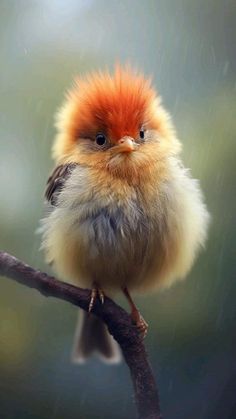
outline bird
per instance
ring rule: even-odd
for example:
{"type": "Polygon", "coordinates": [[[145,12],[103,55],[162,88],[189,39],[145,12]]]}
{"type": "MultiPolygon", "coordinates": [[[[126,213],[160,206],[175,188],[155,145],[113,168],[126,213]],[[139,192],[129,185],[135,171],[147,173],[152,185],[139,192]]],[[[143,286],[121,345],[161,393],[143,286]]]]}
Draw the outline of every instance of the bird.
{"type": "Polygon", "coordinates": [[[151,292],[170,287],[173,283],[186,277],[206,239],[210,217],[198,181],[192,177],[189,169],[185,168],[180,156],[182,145],[178,138],[170,115],[163,106],[161,97],[154,87],[151,79],[129,65],[116,65],[113,71],[96,71],[77,77],[66,94],[63,105],[56,114],[56,134],[52,149],[55,166],[48,180],[45,192],[47,211],[41,222],[42,246],[47,263],[51,264],[56,273],[66,281],[81,287],[92,289],[88,310],[81,315],[75,335],[73,354],[74,362],[82,363],[95,352],[104,362],[113,363],[120,361],[118,345],[109,334],[106,325],[92,313],[96,299],[103,305],[106,296],[122,292],[127,299],[131,309],[131,318],[142,338],[146,335],[148,326],[134,302],[131,294],[151,292]]]}

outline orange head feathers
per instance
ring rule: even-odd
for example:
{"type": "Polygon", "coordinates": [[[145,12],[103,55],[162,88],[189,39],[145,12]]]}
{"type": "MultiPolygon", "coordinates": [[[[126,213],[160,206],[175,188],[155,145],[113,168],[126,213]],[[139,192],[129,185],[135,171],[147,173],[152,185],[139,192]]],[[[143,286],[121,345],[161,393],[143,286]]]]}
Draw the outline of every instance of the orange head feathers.
{"type": "Polygon", "coordinates": [[[165,154],[175,154],[179,149],[179,143],[175,135],[169,116],[162,106],[160,98],[151,86],[150,80],[126,67],[125,68],[117,67],[113,75],[100,72],[92,74],[84,78],[78,78],[75,82],[73,89],[69,91],[64,105],[58,114],[57,121],[58,135],[52,152],[57,162],[75,162],[107,168],[111,168],[117,166],[114,159],[119,155],[119,164],[121,164],[121,153],[126,162],[140,170],[142,164],[148,164],[148,160],[162,159],[165,154]],[[124,151],[135,152],[127,155],[124,151]]]}
{"type": "Polygon", "coordinates": [[[126,70],[117,69],[113,77],[106,73],[101,73],[93,74],[84,80],[77,79],[75,89],[70,92],[68,96],[75,104],[73,123],[70,125],[71,133],[78,137],[85,135],[96,135],[96,132],[104,132],[114,143],[126,135],[136,138],[139,129],[153,117],[152,113],[151,106],[155,99],[155,94],[150,86],[150,82],[145,80],[142,76],[135,75],[126,70]]]}

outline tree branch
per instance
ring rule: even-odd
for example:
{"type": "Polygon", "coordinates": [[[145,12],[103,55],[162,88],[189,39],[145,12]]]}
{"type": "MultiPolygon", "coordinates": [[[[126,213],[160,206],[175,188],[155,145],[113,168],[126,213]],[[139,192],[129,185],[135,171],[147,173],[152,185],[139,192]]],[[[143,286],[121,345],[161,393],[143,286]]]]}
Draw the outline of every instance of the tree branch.
{"type": "MultiPolygon", "coordinates": [[[[161,419],[158,392],[150,365],[147,358],[147,354],[143,343],[136,328],[132,323],[128,313],[106,296],[103,306],[97,300],[93,309],[93,313],[103,320],[106,324],[111,335],[116,339],[122,350],[124,358],[130,370],[131,376],[133,383],[138,414],[138,419],[161,419]]],[[[88,311],[91,290],[82,289],[60,281],[38,270],[36,270],[12,256],[4,252],[0,252],[0,275],[10,278],[21,284],[37,289],[40,293],[47,297],[55,297],[59,299],[67,301],[74,305],[78,306],[86,311],[88,311]]]]}

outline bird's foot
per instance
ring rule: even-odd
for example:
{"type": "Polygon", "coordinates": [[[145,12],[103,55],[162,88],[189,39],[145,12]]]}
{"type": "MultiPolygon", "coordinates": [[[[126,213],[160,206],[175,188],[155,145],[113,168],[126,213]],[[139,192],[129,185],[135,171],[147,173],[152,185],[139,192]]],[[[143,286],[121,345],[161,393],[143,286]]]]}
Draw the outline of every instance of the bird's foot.
{"type": "Polygon", "coordinates": [[[104,304],[104,301],[105,295],[102,289],[96,286],[94,286],[91,291],[91,295],[90,299],[88,312],[91,313],[91,311],[92,311],[97,298],[100,300],[101,304],[104,304]]]}
{"type": "Polygon", "coordinates": [[[148,329],[148,325],[140,313],[132,299],[128,289],[129,288],[126,287],[122,288],[123,292],[127,299],[131,308],[131,318],[133,322],[137,327],[142,338],[145,338],[148,329]]]}
{"type": "Polygon", "coordinates": [[[137,327],[140,334],[143,339],[146,337],[147,332],[148,328],[148,324],[137,309],[133,310],[132,310],[131,314],[131,318],[134,323],[137,327]]]}
{"type": "Polygon", "coordinates": [[[102,305],[103,304],[104,304],[105,295],[102,289],[100,288],[98,288],[98,293],[99,299],[102,305]]]}

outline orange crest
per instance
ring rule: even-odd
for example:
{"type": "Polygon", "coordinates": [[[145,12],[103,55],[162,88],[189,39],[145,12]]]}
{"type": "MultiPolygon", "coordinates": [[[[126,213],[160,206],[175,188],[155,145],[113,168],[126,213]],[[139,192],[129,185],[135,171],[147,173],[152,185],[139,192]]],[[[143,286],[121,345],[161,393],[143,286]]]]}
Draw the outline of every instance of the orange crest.
{"type": "Polygon", "coordinates": [[[126,135],[136,138],[142,125],[153,122],[153,128],[155,128],[156,122],[153,113],[154,104],[156,97],[155,91],[150,87],[150,80],[146,80],[143,76],[133,71],[128,67],[123,69],[118,65],[113,76],[107,72],[103,73],[99,72],[86,77],[86,78],[76,80],[74,89],[68,93],[68,98],[71,106],[71,117],[67,127],[70,133],[74,138],[94,136],[98,132],[103,132],[108,136],[113,143],[126,135]]]}

